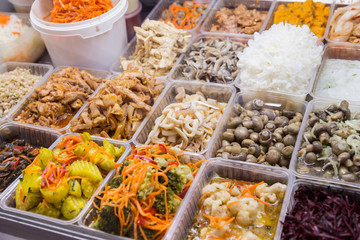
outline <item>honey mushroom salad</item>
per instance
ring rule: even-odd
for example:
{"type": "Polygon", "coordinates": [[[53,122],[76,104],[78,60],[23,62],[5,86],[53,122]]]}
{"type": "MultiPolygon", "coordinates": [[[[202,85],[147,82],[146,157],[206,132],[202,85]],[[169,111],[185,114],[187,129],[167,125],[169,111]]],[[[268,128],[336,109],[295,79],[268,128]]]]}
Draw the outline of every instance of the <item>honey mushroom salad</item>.
{"type": "Polygon", "coordinates": [[[234,116],[228,119],[226,131],[222,135],[221,148],[217,150],[216,156],[227,159],[231,159],[266,165],[271,165],[279,167],[288,167],[290,162],[303,117],[302,113],[294,111],[290,100],[284,109],[273,109],[269,107],[260,99],[254,99],[245,103],[244,107],[237,103],[233,107],[234,116]]]}
{"type": "Polygon", "coordinates": [[[176,212],[180,205],[195,177],[203,160],[193,163],[189,156],[185,156],[182,151],[177,148],[161,144],[155,145],[146,145],[133,148],[131,155],[127,157],[125,161],[117,166],[116,173],[114,177],[95,198],[93,204],[96,214],[94,221],[93,228],[113,234],[138,239],[161,239],[171,224],[176,212]]]}
{"type": "Polygon", "coordinates": [[[187,237],[188,240],[211,239],[224,239],[229,240],[233,239],[264,240],[269,240],[274,238],[282,204],[287,187],[286,185],[278,182],[270,186],[266,183],[262,182],[257,183],[221,178],[214,178],[202,190],[202,195],[199,201],[199,210],[187,237]]]}
{"type": "Polygon", "coordinates": [[[114,146],[105,139],[103,141],[103,146],[99,146],[93,141],[88,133],[84,133],[76,136],[64,136],[53,151],[46,148],[41,148],[39,154],[32,163],[23,172],[23,176],[17,186],[15,193],[15,203],[17,209],[23,210],[56,218],[67,220],[74,219],[81,211],[110,170],[114,169],[116,160],[120,157],[125,150],[123,146],[119,148],[114,146]]]}
{"type": "Polygon", "coordinates": [[[205,149],[213,134],[221,118],[227,103],[220,103],[213,99],[207,98],[200,92],[196,92],[196,94],[188,95],[183,87],[176,88],[177,94],[175,98],[177,102],[171,104],[164,108],[161,115],[155,120],[155,124],[147,139],[146,144],[168,143],[169,145],[174,146],[186,151],[195,152],[200,152],[205,149]]]}
{"type": "Polygon", "coordinates": [[[338,105],[332,104],[322,109],[314,109],[309,115],[302,142],[301,148],[298,153],[298,160],[296,169],[300,173],[326,177],[346,181],[355,182],[359,182],[360,164],[360,154],[359,150],[360,144],[360,137],[358,133],[360,130],[360,113],[351,113],[348,102],[344,100],[338,105]]]}

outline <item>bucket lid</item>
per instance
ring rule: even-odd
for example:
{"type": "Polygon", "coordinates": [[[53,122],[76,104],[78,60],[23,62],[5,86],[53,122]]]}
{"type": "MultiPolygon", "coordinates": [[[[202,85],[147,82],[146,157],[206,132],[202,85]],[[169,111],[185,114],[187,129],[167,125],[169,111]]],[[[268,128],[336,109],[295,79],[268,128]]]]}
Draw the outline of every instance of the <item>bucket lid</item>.
{"type": "Polygon", "coordinates": [[[30,15],[30,20],[33,28],[43,34],[66,37],[73,36],[79,36],[85,39],[97,36],[102,34],[112,29],[114,23],[124,16],[128,7],[128,4],[127,0],[113,0],[114,7],[107,12],[97,17],[82,21],[78,22],[70,23],[52,23],[48,21],[42,19],[42,16],[45,16],[51,11],[52,7],[48,0],[36,0],[33,4],[31,8],[30,15]],[[114,2],[118,2],[115,5],[114,2]]]}

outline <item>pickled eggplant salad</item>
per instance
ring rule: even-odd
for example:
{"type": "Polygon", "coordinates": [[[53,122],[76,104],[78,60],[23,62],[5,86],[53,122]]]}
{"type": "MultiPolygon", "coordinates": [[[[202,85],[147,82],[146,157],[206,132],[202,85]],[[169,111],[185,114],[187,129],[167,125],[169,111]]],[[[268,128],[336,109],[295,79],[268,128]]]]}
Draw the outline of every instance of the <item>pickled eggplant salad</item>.
{"type": "Polygon", "coordinates": [[[64,136],[53,151],[46,148],[41,148],[38,155],[32,163],[23,172],[23,176],[17,186],[15,194],[15,203],[17,209],[23,210],[65,220],[70,220],[76,218],[110,170],[114,169],[116,160],[121,156],[125,149],[122,145],[119,149],[105,139],[103,141],[103,147],[94,142],[88,133],[84,133],[76,136],[64,136]]]}

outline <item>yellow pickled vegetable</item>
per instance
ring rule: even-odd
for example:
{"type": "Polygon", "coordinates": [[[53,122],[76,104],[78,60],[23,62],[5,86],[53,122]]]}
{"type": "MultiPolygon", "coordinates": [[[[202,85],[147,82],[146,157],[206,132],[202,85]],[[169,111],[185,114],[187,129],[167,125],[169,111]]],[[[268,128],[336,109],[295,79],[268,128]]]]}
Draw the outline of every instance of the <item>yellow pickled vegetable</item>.
{"type": "Polygon", "coordinates": [[[325,32],[326,26],[330,11],[330,7],[324,5],[324,3],[318,2],[314,2],[311,0],[307,0],[303,3],[299,2],[295,2],[286,6],[282,4],[278,7],[277,11],[274,14],[274,24],[277,24],[281,22],[286,22],[290,24],[297,25],[307,25],[314,34],[319,38],[323,36],[325,32]]]}
{"type": "Polygon", "coordinates": [[[75,136],[64,136],[54,150],[50,150],[42,147],[36,159],[23,172],[24,177],[17,186],[15,194],[15,200],[16,208],[52,217],[63,219],[72,219],[76,217],[96,190],[106,174],[115,167],[115,162],[124,151],[123,147],[119,148],[115,147],[105,139],[103,143],[104,146],[100,146],[91,140],[91,136],[85,133],[75,136]]]}

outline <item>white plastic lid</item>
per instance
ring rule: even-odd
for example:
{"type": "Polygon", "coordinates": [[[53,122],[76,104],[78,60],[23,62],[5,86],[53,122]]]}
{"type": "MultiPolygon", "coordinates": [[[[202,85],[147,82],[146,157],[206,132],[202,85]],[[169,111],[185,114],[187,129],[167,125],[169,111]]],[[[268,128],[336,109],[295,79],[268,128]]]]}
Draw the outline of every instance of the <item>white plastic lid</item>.
{"type": "Polygon", "coordinates": [[[83,21],[72,23],[52,23],[46,20],[43,20],[43,17],[49,15],[49,14],[53,7],[52,1],[46,0],[36,0],[33,4],[31,8],[30,15],[30,20],[33,28],[43,34],[66,37],[73,36],[79,36],[85,39],[97,36],[102,34],[112,29],[114,23],[124,16],[128,7],[128,0],[112,0],[113,2],[114,8],[103,14],[97,17],[83,21]]]}

